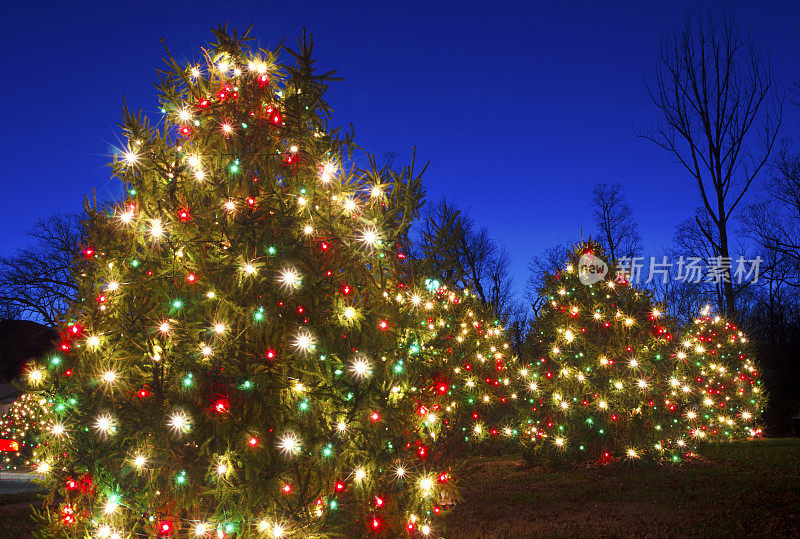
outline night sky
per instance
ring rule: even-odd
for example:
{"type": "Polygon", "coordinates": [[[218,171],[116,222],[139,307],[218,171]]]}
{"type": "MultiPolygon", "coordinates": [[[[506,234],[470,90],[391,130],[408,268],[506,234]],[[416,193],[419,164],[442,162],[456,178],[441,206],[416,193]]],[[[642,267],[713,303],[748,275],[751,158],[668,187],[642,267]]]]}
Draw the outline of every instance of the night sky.
{"type": "MultiPolygon", "coordinates": [[[[430,201],[446,195],[457,200],[511,252],[514,276],[521,290],[530,257],[557,243],[576,241],[591,228],[590,192],[595,181],[622,182],[641,226],[647,255],[658,254],[671,240],[674,227],[697,206],[697,191],[681,167],[664,151],[635,135],[635,125],[652,123],[657,112],[649,101],[642,79],[654,71],[660,36],[683,23],[685,9],[697,3],[632,1],[558,2],[372,2],[68,2],[16,3],[4,6],[4,28],[0,36],[6,72],[0,92],[3,124],[1,140],[0,254],[9,254],[26,243],[24,233],[37,219],[55,212],[78,210],[85,194],[96,188],[99,199],[120,199],[121,184],[110,176],[106,163],[120,142],[117,124],[123,93],[130,105],[158,118],[153,80],[162,58],[161,37],[179,60],[197,60],[211,35],[208,29],[225,20],[242,29],[252,22],[257,43],[268,49],[285,37],[294,39],[305,25],[315,35],[320,68],[335,69],[346,79],[329,92],[337,123],[354,123],[357,143],[379,156],[394,150],[402,162],[416,145],[418,160],[432,162],[424,180],[430,201]]],[[[738,19],[749,27],[755,44],[770,55],[776,79],[785,89],[800,78],[800,3],[796,0],[734,2],[738,19]]],[[[800,140],[800,109],[786,101],[782,135],[800,140]]]]}

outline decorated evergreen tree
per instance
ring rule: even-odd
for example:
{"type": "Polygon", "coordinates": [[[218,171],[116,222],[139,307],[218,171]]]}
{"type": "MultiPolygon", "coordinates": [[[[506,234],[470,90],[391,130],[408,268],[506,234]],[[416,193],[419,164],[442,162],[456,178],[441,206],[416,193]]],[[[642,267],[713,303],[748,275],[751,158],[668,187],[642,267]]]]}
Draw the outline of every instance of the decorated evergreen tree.
{"type": "Polygon", "coordinates": [[[521,437],[530,457],[546,460],[581,460],[605,462],[622,458],[678,459],[686,449],[686,442],[678,436],[680,418],[676,403],[670,398],[668,381],[672,368],[669,350],[672,338],[670,323],[653,303],[648,293],[636,289],[622,276],[615,276],[615,268],[606,264],[604,254],[596,243],[580,244],[569,256],[569,262],[564,270],[547,276],[540,292],[546,304],[532,326],[533,354],[519,371],[520,394],[526,390],[522,406],[521,437]]]}
{"type": "Polygon", "coordinates": [[[37,459],[43,434],[51,430],[54,424],[52,411],[50,403],[40,395],[25,393],[15,400],[0,420],[0,439],[17,442],[18,451],[4,453],[0,466],[6,470],[30,471],[37,459]]]}
{"type": "MultiPolygon", "coordinates": [[[[414,299],[435,292],[416,288],[406,255],[407,231],[421,204],[420,178],[411,165],[397,173],[372,166],[364,171],[351,166],[352,139],[327,126],[331,109],[323,98],[332,73],[316,74],[311,56],[312,42],[301,38],[298,50],[249,52],[243,38],[221,27],[201,62],[181,65],[170,56],[158,82],[164,127],[157,131],[147,119],[124,108],[122,127],[128,145],[112,165],[128,196],[113,207],[91,209],[87,223],[87,244],[75,263],[81,298],[69,311],[58,356],[28,368],[30,386],[53,398],[57,419],[39,467],[59,508],[44,517],[42,536],[294,536],[432,533],[442,500],[452,498],[449,468],[439,466],[435,414],[449,403],[451,387],[435,358],[451,361],[432,339],[449,339],[438,331],[441,317],[431,321],[414,299]],[[289,53],[295,63],[280,64],[279,52],[289,53]]],[[[464,339],[498,329],[464,325],[464,339]]],[[[488,365],[502,365],[491,348],[476,359],[488,365]]],[[[474,396],[493,396],[500,384],[488,383],[474,396]]]]}
{"type": "Polygon", "coordinates": [[[763,432],[759,422],[767,399],[760,378],[760,369],[754,360],[748,339],[738,327],[722,317],[710,314],[710,310],[706,307],[687,329],[678,346],[676,370],[671,380],[674,398],[681,403],[685,430],[689,436],[706,441],[734,440],[761,436],[763,432]]]}
{"type": "MultiPolygon", "coordinates": [[[[416,307],[402,326],[407,329],[400,345],[408,351],[410,360],[416,370],[416,379],[428,381],[427,387],[418,388],[409,402],[420,423],[420,428],[428,434],[428,439],[440,454],[436,456],[444,462],[462,454],[465,444],[480,441],[489,436],[513,436],[517,432],[510,428],[509,415],[517,396],[514,392],[510,373],[515,370],[517,360],[504,338],[504,330],[488,309],[468,290],[452,290],[435,279],[426,279],[418,294],[411,295],[410,304],[416,307]]],[[[430,451],[426,444],[420,450],[430,451]]]]}

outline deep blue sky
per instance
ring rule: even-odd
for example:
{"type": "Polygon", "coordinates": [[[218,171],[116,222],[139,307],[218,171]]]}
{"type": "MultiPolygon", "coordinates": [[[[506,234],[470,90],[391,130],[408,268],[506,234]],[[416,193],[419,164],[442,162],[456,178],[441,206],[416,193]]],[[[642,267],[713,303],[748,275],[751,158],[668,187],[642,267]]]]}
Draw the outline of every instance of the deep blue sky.
{"type": "MultiPolygon", "coordinates": [[[[540,2],[272,2],[234,2],[197,0],[190,2],[21,2],[4,6],[5,27],[0,35],[6,74],[0,90],[0,117],[5,125],[0,136],[0,253],[9,254],[26,243],[24,232],[39,218],[58,211],[76,210],[94,186],[100,198],[119,197],[119,181],[110,179],[106,163],[119,140],[117,123],[123,93],[131,105],[157,116],[153,79],[163,56],[159,39],[163,37],[177,58],[198,58],[200,49],[211,37],[208,28],[226,20],[241,28],[255,22],[254,35],[262,47],[273,47],[283,36],[294,38],[305,25],[315,34],[320,67],[337,69],[345,79],[329,92],[337,122],[354,124],[358,143],[379,156],[392,149],[405,159],[416,145],[420,161],[432,161],[425,180],[430,199],[453,197],[510,250],[517,284],[525,283],[529,258],[557,242],[574,242],[591,227],[590,192],[595,181],[623,182],[642,230],[647,254],[656,254],[670,241],[674,226],[696,207],[696,190],[683,171],[666,153],[635,135],[634,126],[656,118],[641,78],[654,70],[660,35],[682,23],[685,8],[696,2],[610,1],[540,2]]],[[[738,19],[750,28],[753,41],[770,54],[777,80],[787,87],[800,78],[800,3],[796,0],[734,1],[738,19]]],[[[800,113],[794,105],[785,106],[784,135],[800,138],[800,113]]]]}

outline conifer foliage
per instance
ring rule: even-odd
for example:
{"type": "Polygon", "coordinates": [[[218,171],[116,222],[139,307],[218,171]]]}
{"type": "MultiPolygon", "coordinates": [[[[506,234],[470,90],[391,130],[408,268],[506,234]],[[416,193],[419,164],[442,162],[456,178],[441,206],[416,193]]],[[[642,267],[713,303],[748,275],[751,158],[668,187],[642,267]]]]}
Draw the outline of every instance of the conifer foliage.
{"type": "Polygon", "coordinates": [[[547,276],[540,292],[546,302],[533,327],[532,354],[519,371],[520,394],[523,401],[520,429],[523,442],[530,456],[546,460],[583,460],[599,462],[630,458],[679,459],[687,443],[680,437],[679,407],[669,393],[668,380],[672,370],[670,351],[672,340],[671,324],[653,303],[648,293],[636,289],[621,276],[616,278],[614,266],[594,278],[586,271],[591,262],[603,262],[596,267],[602,268],[606,258],[597,243],[580,244],[571,254],[563,270],[547,276]]]}
{"type": "MultiPolygon", "coordinates": [[[[302,37],[297,50],[249,51],[244,37],[220,27],[201,61],[179,64],[169,53],[158,83],[163,116],[158,129],[139,113],[124,109],[122,127],[128,145],[113,162],[114,173],[124,183],[128,196],[116,205],[90,209],[86,244],[75,265],[81,299],[68,311],[58,355],[29,367],[30,387],[53,399],[57,420],[37,469],[45,476],[58,509],[44,515],[44,536],[171,536],[265,537],[412,533],[426,535],[437,529],[442,500],[452,499],[450,471],[437,462],[436,412],[443,408],[451,374],[438,366],[410,360],[425,343],[408,341],[430,316],[413,298],[437,293],[415,284],[407,255],[407,233],[421,202],[420,174],[411,165],[399,171],[351,166],[352,138],[328,126],[331,109],[323,97],[333,73],[318,74],[311,56],[313,41],[302,37]]],[[[500,366],[489,347],[482,361],[500,366]]]]}
{"type": "Polygon", "coordinates": [[[0,439],[16,442],[18,451],[4,453],[0,467],[5,470],[24,471],[30,471],[36,462],[39,454],[42,450],[40,446],[43,435],[51,430],[54,424],[51,403],[40,395],[25,393],[15,400],[0,420],[0,439]]]}
{"type": "Polygon", "coordinates": [[[678,344],[676,371],[670,381],[675,395],[681,404],[685,434],[699,441],[722,441],[739,440],[761,436],[763,432],[760,421],[767,399],[760,377],[760,370],[753,357],[751,346],[747,337],[737,326],[723,317],[711,314],[710,308],[706,308],[687,329],[685,334],[678,344]]]}

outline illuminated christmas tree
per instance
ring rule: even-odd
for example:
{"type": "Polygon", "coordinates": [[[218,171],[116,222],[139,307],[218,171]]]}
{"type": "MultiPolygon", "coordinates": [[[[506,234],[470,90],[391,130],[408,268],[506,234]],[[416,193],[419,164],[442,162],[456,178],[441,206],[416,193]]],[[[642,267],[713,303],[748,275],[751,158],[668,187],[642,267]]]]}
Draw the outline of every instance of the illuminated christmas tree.
{"type": "MultiPolygon", "coordinates": [[[[219,27],[201,62],[179,65],[170,54],[159,82],[163,128],[156,130],[146,118],[124,109],[122,128],[128,144],[112,165],[128,194],[118,205],[91,210],[87,226],[88,241],[75,265],[81,300],[71,307],[58,355],[28,368],[30,385],[53,399],[57,420],[38,468],[61,503],[42,525],[46,536],[296,536],[431,533],[451,487],[450,469],[439,465],[437,411],[452,405],[450,375],[440,367],[449,352],[437,351],[441,317],[425,314],[428,301],[447,302],[446,294],[417,287],[406,256],[407,232],[420,206],[420,178],[411,165],[399,173],[375,167],[359,170],[350,162],[353,140],[328,126],[330,108],[323,98],[332,73],[316,74],[311,56],[312,43],[303,38],[297,50],[248,52],[244,38],[219,27]],[[295,63],[281,65],[279,53],[287,53],[295,63]]],[[[465,338],[488,333],[475,347],[487,345],[497,329],[478,325],[460,327],[465,338]]],[[[498,394],[501,385],[487,382],[483,390],[457,387],[476,398],[498,394]]],[[[501,359],[491,347],[476,361],[500,367],[501,359]]],[[[451,360],[464,369],[465,357],[451,360]]]]}
{"type": "Polygon", "coordinates": [[[761,436],[763,432],[759,422],[767,400],[760,378],[760,370],[753,358],[748,339],[738,327],[722,317],[711,315],[707,307],[688,329],[678,348],[676,370],[672,379],[673,393],[682,405],[685,429],[689,435],[699,440],[713,441],[742,439],[761,436]]]}
{"type": "Polygon", "coordinates": [[[51,407],[45,398],[39,395],[25,393],[13,402],[9,410],[0,418],[0,439],[17,442],[18,452],[3,453],[2,463],[0,465],[4,470],[21,470],[28,471],[32,469],[37,459],[43,434],[52,429],[54,423],[51,407]]]}
{"type": "Polygon", "coordinates": [[[418,318],[406,320],[402,325],[407,328],[401,345],[410,351],[409,361],[416,370],[416,379],[429,381],[428,385],[411,394],[408,403],[414,407],[412,411],[418,418],[420,430],[427,433],[427,440],[421,440],[421,451],[430,452],[429,444],[442,454],[437,457],[446,461],[447,457],[462,456],[465,445],[493,436],[511,437],[517,434],[508,421],[516,397],[509,373],[515,370],[517,361],[504,337],[504,330],[488,309],[469,291],[451,290],[436,279],[426,279],[420,293],[412,295],[410,302],[416,309],[409,314],[418,318]]]}
{"type": "Polygon", "coordinates": [[[596,244],[590,242],[578,246],[569,256],[569,263],[564,270],[547,276],[540,293],[547,302],[532,327],[533,354],[519,372],[522,417],[520,432],[528,457],[544,460],[583,460],[601,462],[627,458],[677,459],[686,449],[686,442],[679,438],[679,415],[676,404],[670,397],[668,381],[672,368],[669,351],[672,337],[669,323],[646,292],[638,290],[606,264],[604,254],[596,244]]]}

